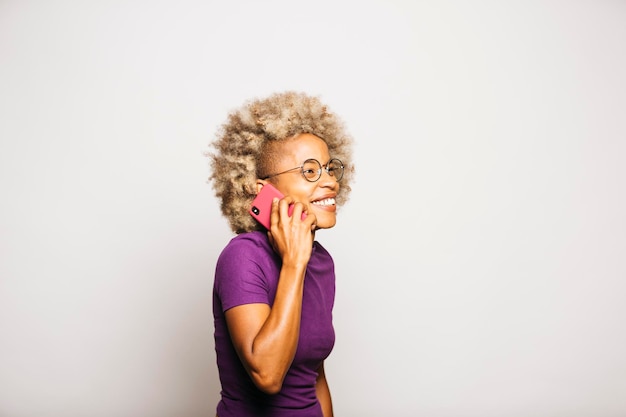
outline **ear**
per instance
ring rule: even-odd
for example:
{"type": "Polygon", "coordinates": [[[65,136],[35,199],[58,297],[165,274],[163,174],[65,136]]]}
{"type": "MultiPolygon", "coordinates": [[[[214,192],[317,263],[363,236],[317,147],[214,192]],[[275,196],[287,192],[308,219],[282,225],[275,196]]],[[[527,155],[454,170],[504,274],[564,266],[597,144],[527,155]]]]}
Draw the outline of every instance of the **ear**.
{"type": "Polygon", "coordinates": [[[258,194],[263,186],[269,182],[267,180],[257,179],[256,182],[256,190],[257,194],[258,194]]]}

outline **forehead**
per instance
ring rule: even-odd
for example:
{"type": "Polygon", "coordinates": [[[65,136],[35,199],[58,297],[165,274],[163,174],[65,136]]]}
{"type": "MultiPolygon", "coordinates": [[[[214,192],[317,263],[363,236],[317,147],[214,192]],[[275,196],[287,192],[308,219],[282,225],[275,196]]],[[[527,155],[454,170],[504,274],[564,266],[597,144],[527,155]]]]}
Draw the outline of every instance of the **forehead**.
{"type": "Polygon", "coordinates": [[[283,165],[293,164],[298,165],[308,159],[316,159],[322,163],[326,163],[330,158],[327,144],[320,138],[312,134],[305,133],[297,136],[282,143],[280,148],[278,164],[283,165]]]}

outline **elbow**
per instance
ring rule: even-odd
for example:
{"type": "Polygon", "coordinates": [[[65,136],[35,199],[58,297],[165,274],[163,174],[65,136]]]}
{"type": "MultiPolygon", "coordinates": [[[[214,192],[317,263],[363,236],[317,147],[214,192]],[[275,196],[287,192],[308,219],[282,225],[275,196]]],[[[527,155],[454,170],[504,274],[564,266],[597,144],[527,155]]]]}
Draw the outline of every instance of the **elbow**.
{"type": "Polygon", "coordinates": [[[278,394],[281,390],[282,389],[282,385],[283,384],[279,383],[278,384],[274,384],[264,385],[263,386],[257,385],[257,386],[260,390],[266,394],[270,395],[274,395],[278,394]]]}
{"type": "Polygon", "coordinates": [[[273,395],[277,394],[281,391],[283,382],[283,378],[276,376],[263,376],[256,374],[255,376],[253,373],[252,378],[253,382],[258,389],[264,393],[269,395],[273,395]]]}

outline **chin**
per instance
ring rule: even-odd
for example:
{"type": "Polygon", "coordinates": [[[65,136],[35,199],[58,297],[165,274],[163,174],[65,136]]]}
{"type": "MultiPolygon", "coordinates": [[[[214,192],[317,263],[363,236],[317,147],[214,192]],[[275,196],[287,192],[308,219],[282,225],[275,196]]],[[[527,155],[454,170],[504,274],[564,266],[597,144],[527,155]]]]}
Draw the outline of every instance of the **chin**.
{"type": "Polygon", "coordinates": [[[334,227],[336,224],[336,220],[335,218],[331,219],[318,219],[317,225],[316,229],[328,229],[334,227]]]}

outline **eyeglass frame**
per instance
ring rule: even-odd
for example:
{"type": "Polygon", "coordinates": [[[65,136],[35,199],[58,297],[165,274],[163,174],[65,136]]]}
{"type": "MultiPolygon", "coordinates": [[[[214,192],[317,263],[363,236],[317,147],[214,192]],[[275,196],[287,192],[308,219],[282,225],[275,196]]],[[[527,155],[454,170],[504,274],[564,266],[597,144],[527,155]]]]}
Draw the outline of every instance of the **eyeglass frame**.
{"type": "Polygon", "coordinates": [[[300,169],[302,175],[306,181],[311,182],[318,182],[322,175],[322,170],[326,171],[327,174],[332,177],[338,182],[343,178],[345,167],[342,161],[336,158],[331,158],[326,164],[322,165],[318,160],[313,158],[309,158],[304,161],[302,165],[297,167],[293,168],[277,173],[266,176],[260,179],[264,180],[300,169]],[[306,163],[312,161],[314,161],[319,167],[317,171],[318,174],[316,179],[312,180],[308,179],[304,173],[303,169],[306,163]],[[341,168],[341,175],[338,179],[333,172],[333,175],[329,170],[329,166],[333,161],[338,162],[341,168]]]}

